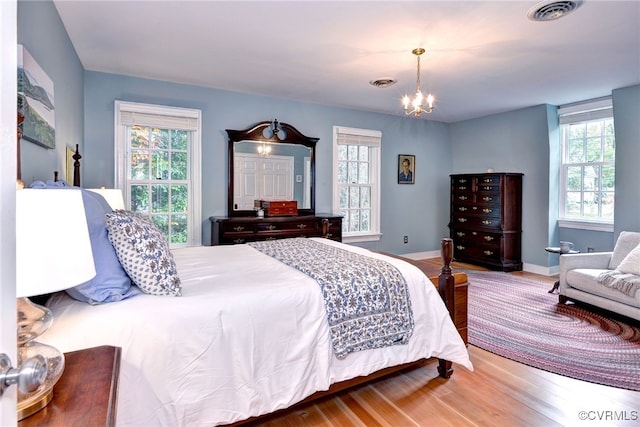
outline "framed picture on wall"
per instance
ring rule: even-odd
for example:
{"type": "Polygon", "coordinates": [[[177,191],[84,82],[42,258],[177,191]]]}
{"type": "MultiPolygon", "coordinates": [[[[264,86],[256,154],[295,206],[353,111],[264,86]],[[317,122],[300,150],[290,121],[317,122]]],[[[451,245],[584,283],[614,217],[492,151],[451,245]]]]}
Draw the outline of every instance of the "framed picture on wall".
{"type": "Polygon", "coordinates": [[[415,155],[400,154],[398,157],[398,184],[415,184],[415,155]]]}
{"type": "Polygon", "coordinates": [[[74,151],[72,147],[68,146],[66,148],[66,171],[65,178],[66,182],[70,184],[71,186],[73,183],[74,169],[74,158],[73,160],[74,151]]]}
{"type": "Polygon", "coordinates": [[[22,138],[49,149],[55,149],[55,122],[54,89],[53,82],[39,65],[23,46],[18,45],[18,109],[25,116],[22,125],[22,138]]]}

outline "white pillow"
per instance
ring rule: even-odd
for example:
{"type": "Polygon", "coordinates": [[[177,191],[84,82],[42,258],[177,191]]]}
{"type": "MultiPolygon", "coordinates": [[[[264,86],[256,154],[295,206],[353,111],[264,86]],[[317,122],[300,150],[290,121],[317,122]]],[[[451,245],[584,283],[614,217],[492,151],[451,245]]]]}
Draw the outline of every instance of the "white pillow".
{"type": "Polygon", "coordinates": [[[632,250],[627,255],[621,262],[616,269],[621,272],[640,276],[640,244],[632,250]]]}

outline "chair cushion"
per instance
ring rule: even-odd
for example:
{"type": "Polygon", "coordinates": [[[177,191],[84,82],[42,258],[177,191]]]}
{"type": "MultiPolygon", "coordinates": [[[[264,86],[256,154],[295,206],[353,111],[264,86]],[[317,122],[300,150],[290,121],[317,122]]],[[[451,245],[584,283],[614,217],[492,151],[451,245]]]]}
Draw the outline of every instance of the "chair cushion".
{"type": "Polygon", "coordinates": [[[640,307],[640,293],[633,297],[627,295],[615,289],[610,288],[599,283],[597,279],[600,274],[609,270],[597,269],[575,269],[567,272],[566,278],[567,282],[570,287],[614,301],[636,307],[640,307]]]}

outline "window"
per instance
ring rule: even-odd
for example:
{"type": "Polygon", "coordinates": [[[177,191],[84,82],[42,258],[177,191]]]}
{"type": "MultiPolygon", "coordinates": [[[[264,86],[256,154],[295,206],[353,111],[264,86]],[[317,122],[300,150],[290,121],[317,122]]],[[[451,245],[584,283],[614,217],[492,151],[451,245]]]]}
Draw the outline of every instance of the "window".
{"type": "Polygon", "coordinates": [[[613,116],[611,98],[606,98],[588,102],[559,107],[561,131],[562,154],[560,198],[560,225],[564,227],[589,229],[606,231],[613,230],[615,189],[615,141],[613,116]]]}
{"type": "Polygon", "coordinates": [[[340,127],[334,127],[334,194],[333,201],[334,211],[340,212],[343,216],[343,242],[357,242],[379,240],[380,236],[380,157],[381,132],[377,131],[340,127]]]}
{"type": "Polygon", "coordinates": [[[116,187],[123,190],[126,206],[130,210],[147,214],[166,236],[171,247],[196,246],[201,244],[200,162],[200,111],[180,108],[116,101],[115,108],[116,120],[115,165],[116,187]]]}

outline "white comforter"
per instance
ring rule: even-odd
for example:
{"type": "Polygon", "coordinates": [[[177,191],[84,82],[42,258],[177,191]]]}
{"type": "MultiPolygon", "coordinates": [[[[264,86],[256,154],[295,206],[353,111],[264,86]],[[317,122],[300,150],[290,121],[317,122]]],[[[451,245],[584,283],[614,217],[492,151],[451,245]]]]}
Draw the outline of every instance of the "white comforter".
{"type": "Polygon", "coordinates": [[[385,259],[401,270],[409,285],[416,326],[409,344],[352,353],[341,361],[333,356],[323,300],[317,283],[305,275],[245,245],[184,248],[173,251],[183,288],[183,297],[158,297],[144,294],[124,301],[95,306],[75,301],[61,292],[48,302],[55,319],[52,327],[40,340],[65,352],[100,345],[120,346],[122,350],[117,416],[117,424],[127,426],[207,426],[229,423],[290,406],[318,390],[326,390],[331,383],[371,373],[382,368],[433,356],[446,359],[472,370],[467,351],[436,289],[420,270],[408,263],[359,248],[319,238],[323,242],[385,259]]]}

